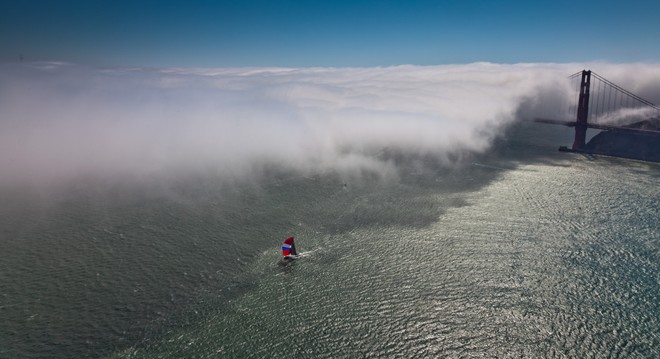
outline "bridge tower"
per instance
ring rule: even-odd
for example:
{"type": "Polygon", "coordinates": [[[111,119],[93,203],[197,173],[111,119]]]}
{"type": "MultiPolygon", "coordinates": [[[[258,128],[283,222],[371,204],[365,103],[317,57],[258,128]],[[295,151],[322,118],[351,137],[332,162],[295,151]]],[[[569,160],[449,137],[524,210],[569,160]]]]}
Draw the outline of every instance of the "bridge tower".
{"type": "Polygon", "coordinates": [[[578,99],[577,118],[575,122],[575,141],[573,141],[573,150],[578,150],[585,146],[587,135],[587,119],[589,116],[589,88],[591,85],[591,71],[583,70],[582,73],[582,80],[580,83],[580,96],[578,99]]]}
{"type": "Polygon", "coordinates": [[[581,149],[585,146],[586,138],[586,132],[588,127],[589,99],[590,93],[591,71],[583,70],[582,73],[580,88],[577,111],[577,115],[575,127],[575,137],[572,149],[577,150],[581,149]]]}

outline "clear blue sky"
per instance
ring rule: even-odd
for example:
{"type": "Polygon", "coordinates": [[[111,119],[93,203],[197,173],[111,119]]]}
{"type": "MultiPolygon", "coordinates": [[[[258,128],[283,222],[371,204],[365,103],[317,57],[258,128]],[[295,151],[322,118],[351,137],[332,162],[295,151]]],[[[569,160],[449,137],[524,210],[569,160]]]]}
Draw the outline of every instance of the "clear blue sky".
{"type": "Polygon", "coordinates": [[[603,60],[615,62],[660,61],[660,0],[545,1],[393,0],[370,1],[255,0],[217,1],[123,0],[0,0],[0,62],[17,61],[22,56],[27,61],[63,61],[95,66],[175,66],[198,67],[276,66],[383,66],[403,64],[427,65],[484,61],[504,63],[531,62],[565,62],[603,60]]]}

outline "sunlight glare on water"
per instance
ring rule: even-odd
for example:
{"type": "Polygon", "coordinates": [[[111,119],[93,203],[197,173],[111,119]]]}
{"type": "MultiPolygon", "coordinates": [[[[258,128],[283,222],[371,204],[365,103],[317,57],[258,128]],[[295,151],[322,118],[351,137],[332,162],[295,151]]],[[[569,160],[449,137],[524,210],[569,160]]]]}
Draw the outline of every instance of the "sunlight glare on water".
{"type": "Polygon", "coordinates": [[[477,176],[484,171],[498,172],[496,181],[465,196],[459,206],[451,193],[433,190],[434,183],[440,188],[445,177],[413,179],[426,182],[416,197],[396,198],[408,190],[403,185],[334,200],[344,210],[330,209],[326,215],[337,220],[330,232],[303,233],[298,245],[312,253],[286,267],[278,268],[276,249],[265,251],[249,269],[257,279],[254,288],[221,310],[209,309],[209,317],[147,350],[132,349],[119,356],[156,357],[273,357],[495,357],[518,356],[526,357],[655,356],[657,352],[658,303],[657,262],[658,215],[657,168],[632,163],[619,168],[606,159],[596,162],[580,159],[548,165],[525,164],[512,171],[500,171],[495,167],[483,167],[471,174],[477,176]],[[403,200],[397,204],[420,217],[440,213],[431,225],[418,225],[407,212],[393,213],[387,202],[403,200]],[[390,218],[392,225],[372,223],[373,216],[390,218]],[[350,217],[353,224],[347,229],[341,222],[350,217]]]}

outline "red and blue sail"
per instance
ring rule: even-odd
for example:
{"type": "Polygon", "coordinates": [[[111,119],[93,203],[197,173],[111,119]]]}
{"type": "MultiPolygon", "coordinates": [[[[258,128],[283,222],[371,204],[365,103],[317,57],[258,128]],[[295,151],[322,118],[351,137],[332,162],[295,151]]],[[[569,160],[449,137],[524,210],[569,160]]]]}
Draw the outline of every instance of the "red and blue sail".
{"type": "Polygon", "coordinates": [[[282,248],[282,252],[283,256],[288,257],[293,255],[297,255],[296,249],[295,248],[294,237],[290,237],[285,240],[283,245],[282,248]]]}

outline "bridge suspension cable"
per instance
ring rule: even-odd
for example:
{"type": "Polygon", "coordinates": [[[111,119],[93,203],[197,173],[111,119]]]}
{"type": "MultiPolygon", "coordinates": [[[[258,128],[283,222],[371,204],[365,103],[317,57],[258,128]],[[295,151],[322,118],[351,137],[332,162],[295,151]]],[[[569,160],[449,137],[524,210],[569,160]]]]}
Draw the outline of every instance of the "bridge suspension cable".
{"type": "MultiPolygon", "coordinates": [[[[606,125],[627,126],[645,120],[656,120],[660,121],[660,107],[645,99],[608,80],[595,72],[590,72],[591,78],[588,96],[588,123],[595,125],[606,125]]],[[[581,85],[582,71],[569,76],[569,79],[575,83],[575,93],[579,93],[579,89],[581,85]]],[[[569,107],[569,111],[576,112],[578,104],[576,103],[569,107]]]]}
{"type": "Polygon", "coordinates": [[[574,120],[562,120],[543,118],[535,118],[536,122],[569,126],[575,129],[574,141],[571,150],[565,146],[560,147],[560,151],[580,152],[606,155],[643,160],[647,161],[660,162],[660,107],[591,71],[583,70],[568,77],[571,84],[575,84],[573,96],[576,101],[568,106],[569,112],[573,114],[574,120]],[[587,144],[586,137],[588,127],[605,131],[594,136],[587,144]]]}

